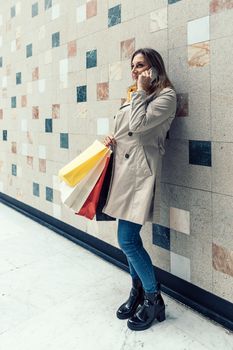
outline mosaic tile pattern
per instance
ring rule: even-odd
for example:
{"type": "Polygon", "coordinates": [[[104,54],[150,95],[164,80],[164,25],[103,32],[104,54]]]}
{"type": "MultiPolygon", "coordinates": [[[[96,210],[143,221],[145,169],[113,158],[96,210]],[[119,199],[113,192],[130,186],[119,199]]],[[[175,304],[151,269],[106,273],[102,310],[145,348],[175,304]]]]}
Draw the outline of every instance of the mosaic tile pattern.
{"type": "Polygon", "coordinates": [[[108,10],[108,27],[114,26],[120,23],[121,23],[121,5],[116,5],[118,6],[113,7],[108,10]]]}
{"type": "MultiPolygon", "coordinates": [[[[24,2],[18,1],[7,3],[0,10],[0,168],[1,188],[8,188],[10,195],[24,202],[38,203],[45,212],[78,227],[80,218],[72,219],[61,204],[57,177],[58,169],[90,145],[95,138],[100,139],[112,131],[117,110],[126,100],[127,87],[132,83],[130,73],[130,58],[136,48],[150,46],[161,52],[171,80],[176,88],[178,101],[174,129],[167,133],[166,152],[163,164],[164,182],[162,188],[161,222],[153,223],[145,239],[162,258],[161,266],[165,266],[171,273],[225,297],[232,295],[232,239],[233,223],[231,219],[232,179],[232,131],[231,114],[232,94],[231,90],[232,64],[232,18],[233,0],[222,0],[198,1],[197,6],[190,1],[178,0],[138,2],[128,0],[128,6],[122,1],[79,0],[70,2],[65,8],[63,0],[33,0],[24,2]],[[214,278],[203,278],[203,271],[214,278]],[[25,176],[30,179],[25,189],[25,176]],[[174,190],[166,190],[168,183],[174,190]],[[15,63],[14,56],[21,59],[15,63]],[[25,12],[29,18],[25,21],[25,12]]],[[[108,243],[116,245],[115,238],[110,232],[115,232],[116,227],[114,221],[109,228],[96,223],[95,233],[90,231],[92,226],[88,226],[89,233],[103,239],[102,232],[106,229],[109,233],[103,237],[108,243]]],[[[159,262],[153,250],[152,259],[155,265],[159,262]]]]}
{"type": "Polygon", "coordinates": [[[206,166],[211,166],[211,142],[207,141],[191,141],[190,139],[189,144],[189,162],[190,164],[206,166]]]}
{"type": "Polygon", "coordinates": [[[153,244],[165,249],[170,250],[170,229],[161,225],[156,224],[153,224],[153,229],[152,233],[153,237],[153,244]]]}

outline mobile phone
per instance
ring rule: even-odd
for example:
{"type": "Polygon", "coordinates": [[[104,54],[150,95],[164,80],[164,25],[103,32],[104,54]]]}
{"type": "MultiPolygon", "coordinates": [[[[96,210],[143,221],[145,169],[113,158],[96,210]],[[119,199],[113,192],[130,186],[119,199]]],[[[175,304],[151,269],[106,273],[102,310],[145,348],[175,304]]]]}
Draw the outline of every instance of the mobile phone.
{"type": "Polygon", "coordinates": [[[158,78],[158,74],[157,70],[153,67],[151,67],[149,71],[153,72],[151,73],[151,77],[152,81],[151,79],[151,84],[158,78]]]}

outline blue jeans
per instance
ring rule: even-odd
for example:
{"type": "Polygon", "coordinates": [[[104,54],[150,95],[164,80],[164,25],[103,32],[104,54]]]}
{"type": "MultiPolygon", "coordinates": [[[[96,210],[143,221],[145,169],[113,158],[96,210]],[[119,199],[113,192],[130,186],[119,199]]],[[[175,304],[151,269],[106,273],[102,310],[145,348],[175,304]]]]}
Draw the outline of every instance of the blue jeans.
{"type": "Polygon", "coordinates": [[[118,242],[120,247],[126,256],[129,266],[130,274],[133,279],[140,278],[145,292],[152,293],[158,291],[158,283],[156,279],[152,262],[150,257],[143,246],[142,240],[140,236],[140,232],[142,225],[125,220],[119,219],[118,226],[118,242]]]}

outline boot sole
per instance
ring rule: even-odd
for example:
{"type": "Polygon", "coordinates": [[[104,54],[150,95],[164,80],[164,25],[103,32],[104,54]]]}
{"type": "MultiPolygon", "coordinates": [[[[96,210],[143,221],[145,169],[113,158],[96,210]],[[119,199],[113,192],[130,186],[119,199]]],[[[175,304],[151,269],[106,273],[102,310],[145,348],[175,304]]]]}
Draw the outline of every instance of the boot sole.
{"type": "Polygon", "coordinates": [[[162,312],[158,314],[156,318],[149,323],[150,324],[139,326],[141,325],[137,325],[137,326],[132,324],[128,322],[127,323],[128,328],[135,331],[140,331],[145,330],[151,327],[155,320],[157,319],[158,322],[162,322],[165,321],[166,317],[165,316],[165,312],[162,312]]]}

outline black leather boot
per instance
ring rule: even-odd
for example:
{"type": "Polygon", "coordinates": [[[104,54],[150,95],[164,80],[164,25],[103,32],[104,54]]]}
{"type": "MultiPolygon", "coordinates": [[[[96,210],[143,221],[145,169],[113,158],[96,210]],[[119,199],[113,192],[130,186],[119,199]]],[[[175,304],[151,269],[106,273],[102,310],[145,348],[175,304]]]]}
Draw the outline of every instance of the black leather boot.
{"type": "Polygon", "coordinates": [[[141,281],[140,279],[133,279],[132,282],[132,286],[128,300],[119,307],[116,313],[117,317],[120,319],[126,319],[132,316],[133,316],[136,311],[138,306],[143,303],[144,298],[143,294],[144,294],[141,281]]]}
{"type": "Polygon", "coordinates": [[[162,297],[159,290],[159,292],[153,293],[144,293],[144,303],[128,321],[127,324],[128,328],[135,331],[144,330],[150,327],[155,319],[156,319],[160,322],[164,321],[165,319],[165,305],[162,297]]]}

